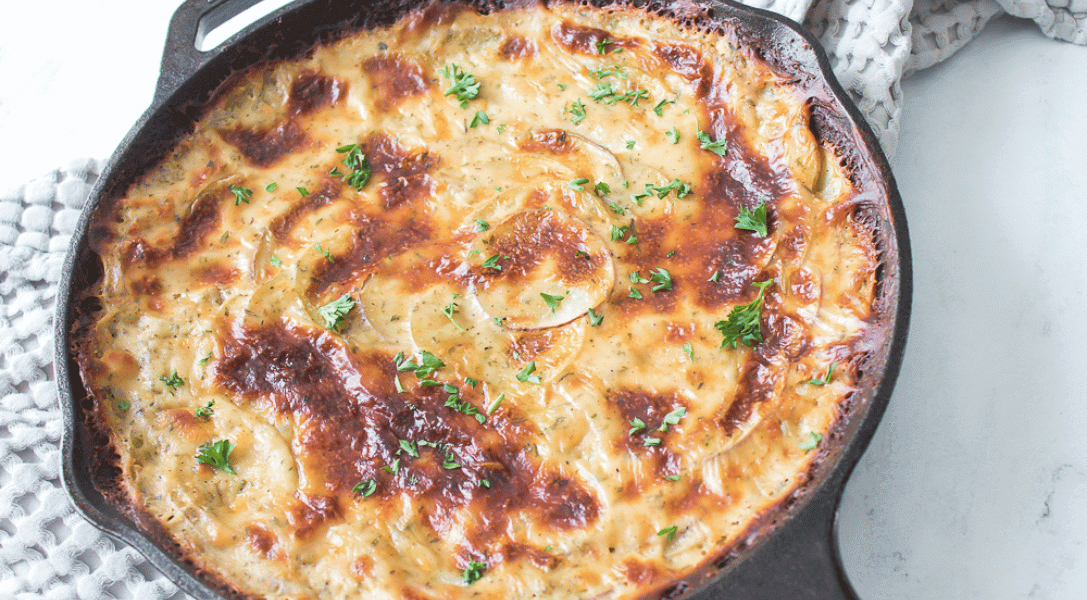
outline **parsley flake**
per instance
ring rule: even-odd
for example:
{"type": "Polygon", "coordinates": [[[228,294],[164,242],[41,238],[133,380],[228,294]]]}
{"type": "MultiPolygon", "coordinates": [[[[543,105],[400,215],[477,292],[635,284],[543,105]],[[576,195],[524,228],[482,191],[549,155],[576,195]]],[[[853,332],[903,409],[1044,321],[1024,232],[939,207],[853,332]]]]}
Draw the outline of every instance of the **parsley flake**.
{"type": "Polygon", "coordinates": [[[316,250],[328,259],[330,263],[334,263],[335,261],[329,250],[322,248],[320,244],[315,245],[316,250]]]}
{"type": "Polygon", "coordinates": [[[672,130],[665,133],[666,138],[673,144],[679,144],[680,134],[677,128],[673,126],[672,130]]]}
{"type": "Polygon", "coordinates": [[[454,315],[459,312],[459,305],[454,301],[444,307],[442,311],[453,325],[462,332],[467,331],[455,320],[454,315]]]}
{"type": "Polygon", "coordinates": [[[681,347],[684,353],[688,355],[689,359],[693,362],[694,358],[693,349],[692,345],[688,342],[681,347]]]}
{"type": "Polygon", "coordinates": [[[745,207],[740,207],[739,214],[735,219],[736,223],[734,227],[738,229],[754,231],[761,237],[765,237],[768,235],[767,220],[767,207],[765,202],[760,202],[754,210],[750,210],[745,207]]]}
{"type": "Polygon", "coordinates": [[[340,173],[336,168],[333,176],[340,176],[349,186],[361,191],[363,187],[370,179],[372,172],[372,168],[362,151],[361,147],[357,144],[351,144],[342,146],[336,149],[336,153],[346,153],[347,156],[340,162],[350,169],[350,173],[340,173]]]}
{"type": "Polygon", "coordinates": [[[657,532],[657,537],[666,535],[669,541],[673,540],[676,534],[678,529],[676,525],[672,525],[661,530],[657,532]]]}
{"type": "Polygon", "coordinates": [[[515,376],[518,381],[539,384],[541,383],[540,376],[533,374],[536,370],[535,362],[531,361],[526,367],[515,376]]]}
{"type": "Polygon", "coordinates": [[[493,269],[498,271],[502,271],[502,266],[498,262],[499,259],[508,259],[511,257],[498,254],[494,254],[489,257],[487,257],[481,265],[481,268],[488,268],[493,269]]]}
{"type": "Polygon", "coordinates": [[[502,393],[490,407],[486,411],[488,416],[493,414],[497,409],[502,402],[504,398],[504,393],[502,393]]]}
{"type": "Polygon", "coordinates": [[[303,197],[307,197],[309,193],[307,189],[304,187],[298,186],[300,187],[296,187],[296,189],[300,194],[303,197]]]}
{"type": "Polygon", "coordinates": [[[234,195],[236,200],[235,205],[238,206],[243,202],[249,205],[252,192],[253,191],[233,184],[229,184],[229,189],[234,195]]]}
{"type": "Polygon", "coordinates": [[[163,382],[167,386],[173,390],[175,390],[180,386],[184,385],[184,380],[178,376],[178,375],[175,369],[169,377],[160,377],[159,380],[163,382]]]}
{"type": "Polygon", "coordinates": [[[199,360],[198,363],[200,365],[206,365],[208,361],[209,362],[212,357],[213,353],[209,352],[206,356],[199,360]]]}
{"type": "Polygon", "coordinates": [[[452,85],[444,93],[445,96],[455,95],[460,102],[460,108],[466,108],[468,101],[477,97],[479,93],[481,85],[472,74],[466,73],[456,64],[451,64],[438,71],[444,76],[450,80],[452,85]]]}
{"type": "Polygon", "coordinates": [[[352,489],[353,493],[361,494],[364,497],[368,497],[372,495],[376,492],[377,486],[376,482],[372,479],[357,483],[352,489]]]}
{"type": "Polygon", "coordinates": [[[808,382],[813,385],[823,386],[830,383],[833,372],[836,367],[837,362],[832,362],[829,366],[826,376],[821,379],[813,379],[808,382]]]}
{"type": "Polygon", "coordinates": [[[278,268],[282,267],[282,263],[281,259],[277,256],[273,254],[270,260],[270,264],[275,267],[278,268]]]}
{"type": "Polygon", "coordinates": [[[666,105],[675,103],[675,100],[669,100],[665,99],[660,101],[653,109],[657,116],[663,117],[663,110],[666,105]]]}
{"type": "Polygon", "coordinates": [[[206,443],[200,446],[196,458],[197,462],[201,464],[206,464],[232,474],[237,474],[230,462],[229,457],[236,445],[225,439],[220,441],[206,443]]]}
{"type": "Polygon", "coordinates": [[[468,566],[463,570],[462,577],[466,584],[470,585],[479,580],[484,575],[487,566],[486,563],[478,562],[470,559],[468,566]]]}
{"type": "Polygon", "coordinates": [[[416,442],[408,440],[404,440],[400,439],[399,442],[400,449],[411,456],[417,458],[419,457],[418,450],[416,442]]]}
{"type": "Polygon", "coordinates": [[[666,415],[658,429],[659,431],[664,432],[668,431],[668,426],[670,425],[674,426],[678,424],[680,419],[686,414],[686,408],[681,406],[672,411],[666,415]]]}
{"type": "Polygon", "coordinates": [[[599,40],[595,42],[595,46],[598,54],[606,54],[608,46],[615,43],[610,40],[599,40]]]}
{"type": "Polygon", "coordinates": [[[665,478],[666,479],[670,481],[677,481],[680,479],[680,475],[676,474],[672,474],[670,475],[666,475],[665,478]]]}
{"type": "MultiPolygon", "coordinates": [[[[579,98],[572,103],[569,112],[571,116],[571,123],[576,125],[586,118],[587,114],[583,103],[579,98]]],[[[564,115],[567,111],[564,107],[564,115]]]]}
{"type": "Polygon", "coordinates": [[[635,140],[627,140],[626,143],[626,147],[629,151],[630,150],[635,148],[636,142],[635,140]]]}
{"type": "Polygon", "coordinates": [[[594,191],[597,196],[602,196],[607,195],[611,193],[610,187],[607,183],[603,182],[598,182],[594,187],[594,191]]]}
{"type": "Polygon", "coordinates": [[[443,467],[448,470],[456,469],[461,468],[461,464],[457,463],[451,454],[446,454],[443,463],[443,467]]]}
{"type": "Polygon", "coordinates": [[[271,192],[275,191],[278,187],[278,184],[275,182],[271,182],[273,183],[268,184],[265,188],[266,191],[271,192]]]}
{"type": "Polygon", "coordinates": [[[602,323],[603,315],[596,314],[591,307],[588,311],[588,315],[591,326],[598,326],[602,323]]]}
{"type": "Polygon", "coordinates": [[[646,429],[646,424],[641,419],[636,417],[630,421],[631,426],[632,426],[628,432],[628,436],[633,436],[634,434],[646,429]]]}
{"type": "Polygon", "coordinates": [[[733,307],[727,319],[716,323],[715,328],[719,330],[724,337],[720,348],[730,347],[736,349],[738,342],[752,347],[763,340],[760,323],[761,311],[765,289],[774,282],[771,278],[762,282],[754,282],[753,285],[759,288],[759,292],[756,298],[750,303],[733,307]]]}
{"type": "Polygon", "coordinates": [[[490,123],[489,119],[485,113],[481,110],[477,110],[469,126],[471,128],[475,128],[480,125],[485,125],[490,123]]]}
{"type": "Polygon", "coordinates": [[[126,400],[121,400],[116,403],[115,408],[119,414],[126,414],[131,407],[131,403],[126,400]]]}
{"type": "Polygon", "coordinates": [[[655,446],[659,446],[661,442],[660,438],[652,437],[645,437],[644,440],[643,445],[647,447],[655,446]]]}
{"type": "Polygon", "coordinates": [[[475,232],[480,232],[488,230],[491,227],[487,221],[480,219],[475,220],[476,226],[475,232]]]}
{"type": "Polygon", "coordinates": [[[651,288],[653,292],[673,290],[673,282],[669,272],[663,268],[659,268],[655,271],[651,272],[651,281],[657,284],[651,288]]]}
{"type": "Polygon", "coordinates": [[[205,421],[209,421],[213,414],[213,408],[215,401],[211,399],[205,406],[196,408],[194,412],[195,416],[202,419],[205,421]]]}
{"type": "Polygon", "coordinates": [[[584,191],[584,185],[590,182],[590,180],[586,178],[577,178],[567,183],[567,188],[573,189],[577,191],[584,191]]]}
{"type": "Polygon", "coordinates": [[[716,141],[712,141],[708,134],[700,129],[697,131],[697,138],[700,143],[700,148],[714,153],[720,156],[727,154],[727,141],[723,139],[716,141]]]}
{"type": "Polygon", "coordinates": [[[631,286],[629,288],[630,292],[627,296],[634,299],[642,299],[643,297],[641,293],[636,289],[631,286]]]}
{"type": "Polygon", "coordinates": [[[541,293],[541,297],[542,297],[552,313],[554,313],[564,299],[564,296],[560,296],[552,295],[545,293],[541,293]]]}
{"type": "Polygon", "coordinates": [[[318,313],[325,321],[325,327],[331,331],[338,332],[344,318],[356,304],[346,292],[343,296],[319,308],[318,313]]]}
{"type": "Polygon", "coordinates": [[[716,282],[715,283],[719,281],[720,272],[716,270],[715,270],[711,276],[708,280],[708,281],[712,282],[716,282]]]}
{"type": "Polygon", "coordinates": [[[799,443],[797,447],[802,450],[809,451],[816,448],[821,440],[822,436],[821,434],[814,432],[809,432],[805,438],[799,443]]]}

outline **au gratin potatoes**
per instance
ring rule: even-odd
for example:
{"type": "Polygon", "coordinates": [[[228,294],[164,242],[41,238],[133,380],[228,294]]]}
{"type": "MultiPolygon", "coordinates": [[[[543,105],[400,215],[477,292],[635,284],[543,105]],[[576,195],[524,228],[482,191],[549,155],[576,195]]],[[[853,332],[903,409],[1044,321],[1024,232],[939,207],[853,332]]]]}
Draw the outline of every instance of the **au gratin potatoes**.
{"type": "Polygon", "coordinates": [[[438,4],[412,10],[391,26],[344,35],[297,59],[262,63],[227,82],[175,150],[122,194],[103,203],[94,217],[94,245],[104,273],[90,294],[98,304],[74,336],[82,375],[95,403],[94,424],[108,435],[117,476],[109,491],[150,531],[231,595],[262,598],[624,598],[658,592],[724,552],[804,481],[856,384],[849,362],[872,324],[877,251],[850,209],[854,190],[833,148],[813,135],[804,97],[733,38],[631,7],[596,8],[556,2],[490,11],[438,4]]]}

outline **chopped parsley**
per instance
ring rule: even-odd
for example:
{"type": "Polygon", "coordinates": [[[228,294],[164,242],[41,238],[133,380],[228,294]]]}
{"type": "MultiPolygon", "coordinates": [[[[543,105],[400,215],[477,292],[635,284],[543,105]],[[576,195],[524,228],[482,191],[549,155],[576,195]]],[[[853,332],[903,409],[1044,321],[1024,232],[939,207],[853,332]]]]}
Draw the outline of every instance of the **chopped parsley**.
{"type": "Polygon", "coordinates": [[[446,454],[443,463],[443,467],[448,470],[456,469],[461,468],[460,464],[456,462],[452,455],[453,454],[446,454]]]}
{"type": "Polygon", "coordinates": [[[630,421],[631,426],[632,426],[628,432],[628,436],[633,436],[634,434],[646,429],[646,424],[641,419],[636,417],[630,421]]]}
{"type": "Polygon", "coordinates": [[[470,585],[482,578],[486,570],[487,564],[470,560],[468,566],[463,570],[462,577],[466,584],[470,585]]]}
{"type": "Polygon", "coordinates": [[[490,123],[489,119],[485,113],[481,110],[477,110],[469,126],[471,128],[475,128],[481,125],[485,125],[490,123]]]}
{"type": "Polygon", "coordinates": [[[496,132],[499,134],[503,133],[507,127],[505,124],[499,124],[496,129],[496,132]]]}
{"type": "Polygon", "coordinates": [[[628,297],[638,300],[643,298],[642,294],[636,289],[632,286],[629,287],[630,292],[628,295],[628,297]]]}
{"type": "Polygon", "coordinates": [[[549,308],[552,313],[554,313],[564,299],[564,296],[560,296],[552,295],[545,293],[540,293],[541,296],[549,308]]]}
{"type": "Polygon", "coordinates": [[[716,270],[715,270],[711,276],[708,280],[708,281],[712,282],[716,282],[715,283],[719,281],[720,272],[716,270]]]}
{"type": "Polygon", "coordinates": [[[830,383],[833,372],[838,362],[834,362],[829,365],[826,376],[821,379],[813,379],[808,382],[813,385],[823,386],[830,383]]]}
{"type": "Polygon", "coordinates": [[[480,219],[475,219],[476,227],[475,232],[480,232],[488,230],[491,227],[487,221],[480,219]]]}
{"type": "Polygon", "coordinates": [[[420,350],[420,361],[418,364],[406,359],[403,352],[399,352],[394,358],[394,362],[398,371],[414,371],[417,378],[423,380],[433,374],[436,370],[445,366],[445,363],[439,359],[433,354],[424,350],[420,350]]]}
{"type": "Polygon", "coordinates": [[[498,264],[498,259],[508,259],[511,257],[498,254],[494,254],[486,258],[482,264],[480,268],[488,268],[493,269],[498,271],[502,271],[502,266],[498,264]]]}
{"type": "Polygon", "coordinates": [[[518,381],[539,384],[541,383],[540,376],[533,374],[536,370],[535,362],[531,361],[526,367],[515,376],[518,381]]]}
{"type": "Polygon", "coordinates": [[[386,472],[390,474],[395,474],[399,472],[400,466],[400,459],[398,458],[390,465],[382,466],[381,469],[386,472]]]}
{"type": "Polygon", "coordinates": [[[233,184],[229,184],[230,191],[234,194],[235,200],[235,206],[239,205],[243,202],[249,205],[252,192],[253,191],[233,184]]]}
{"type": "Polygon", "coordinates": [[[200,365],[206,365],[208,361],[209,362],[212,357],[212,352],[209,352],[206,356],[199,360],[198,363],[200,365]]]}
{"type": "Polygon", "coordinates": [[[201,464],[206,464],[232,474],[237,474],[230,462],[229,457],[236,445],[225,439],[220,441],[206,443],[200,446],[196,458],[197,462],[201,464]]]}
{"type": "Polygon", "coordinates": [[[325,327],[331,331],[338,332],[344,318],[356,304],[346,292],[343,296],[319,308],[318,313],[325,321],[325,327]]]}
{"type": "Polygon", "coordinates": [[[159,380],[163,382],[167,386],[173,390],[175,390],[180,386],[184,385],[184,380],[178,376],[178,375],[175,369],[169,377],[160,377],[159,380]]]}
{"type": "Polygon", "coordinates": [[[455,320],[454,315],[459,312],[458,307],[459,306],[455,301],[443,307],[442,311],[452,324],[461,331],[467,331],[455,320]]]}
{"type": "Polygon", "coordinates": [[[487,415],[492,415],[497,409],[502,402],[504,398],[504,394],[503,392],[496,400],[487,410],[487,415]]]}
{"type": "Polygon", "coordinates": [[[663,419],[662,423],[657,430],[664,432],[668,431],[668,426],[670,425],[674,426],[678,424],[680,419],[686,414],[686,408],[681,406],[667,414],[663,419]]]}
{"type": "Polygon", "coordinates": [[[565,91],[567,88],[567,84],[563,83],[558,83],[557,86],[560,90],[561,91],[565,91]]]}
{"type": "Polygon", "coordinates": [[[213,414],[213,408],[215,401],[211,399],[205,406],[196,408],[194,412],[195,416],[202,419],[206,421],[210,420],[213,414]]]}
{"type": "Polygon", "coordinates": [[[372,167],[368,162],[359,145],[355,144],[351,144],[340,147],[336,149],[336,153],[346,153],[347,155],[341,162],[352,171],[346,174],[337,174],[337,176],[342,176],[343,181],[351,187],[361,191],[363,187],[370,179],[372,172],[372,167]]]}
{"type": "MultiPolygon", "coordinates": [[[[571,115],[571,123],[576,125],[586,118],[587,114],[585,110],[585,106],[579,98],[572,103],[568,111],[571,115]]],[[[564,107],[563,115],[564,115],[567,111],[564,107]]]]}
{"type": "Polygon", "coordinates": [[[720,156],[726,155],[727,151],[726,140],[712,141],[708,134],[700,129],[697,131],[697,137],[700,144],[700,148],[714,153],[720,156]]]}
{"type": "Polygon", "coordinates": [[[277,256],[276,255],[272,255],[270,262],[271,265],[277,268],[282,267],[282,263],[281,259],[277,256]]]}
{"type": "Polygon", "coordinates": [[[677,198],[683,198],[692,192],[692,188],[688,184],[684,183],[677,179],[673,179],[672,181],[664,186],[655,187],[647,184],[644,192],[651,192],[656,193],[657,197],[661,199],[665,198],[670,193],[675,191],[677,198]]]}
{"type": "Polygon", "coordinates": [[[663,116],[663,110],[666,105],[675,103],[675,100],[669,100],[665,99],[660,101],[653,109],[657,116],[663,116]]]}
{"type": "Polygon", "coordinates": [[[657,532],[657,536],[667,536],[669,541],[673,540],[676,534],[678,529],[676,525],[672,525],[661,530],[657,532]]]}
{"type": "Polygon", "coordinates": [[[663,268],[659,268],[652,272],[650,281],[657,283],[651,288],[653,292],[673,290],[673,282],[669,272],[663,268]]]}
{"type": "Polygon", "coordinates": [[[584,185],[589,183],[591,181],[586,178],[577,178],[567,183],[567,187],[574,190],[579,191],[584,191],[584,185]]]}
{"type": "Polygon", "coordinates": [[[299,186],[300,187],[296,187],[296,189],[300,194],[303,198],[304,197],[308,196],[309,192],[308,191],[305,187],[299,186]]]}
{"type": "Polygon", "coordinates": [[[598,54],[606,54],[608,46],[614,43],[614,42],[605,39],[596,41],[595,46],[598,54]]]}
{"type": "Polygon", "coordinates": [[[400,439],[399,442],[400,449],[404,452],[413,457],[419,458],[417,444],[413,441],[400,439]]]}
{"type": "Polygon", "coordinates": [[[603,315],[596,314],[591,307],[588,311],[588,315],[591,326],[598,326],[602,323],[603,315]]]}
{"type": "Polygon", "coordinates": [[[821,440],[822,436],[821,434],[814,432],[809,432],[805,438],[799,443],[797,447],[802,450],[809,451],[816,448],[821,440]]]}
{"type": "Polygon", "coordinates": [[[478,384],[479,382],[480,381],[474,378],[468,377],[465,379],[465,383],[474,389],[478,384]]]}
{"type": "Polygon", "coordinates": [[[661,442],[660,438],[652,437],[645,437],[643,443],[643,445],[647,447],[655,446],[659,446],[661,442]]]}
{"type": "Polygon", "coordinates": [[[439,70],[442,75],[451,81],[451,87],[444,92],[445,96],[455,95],[460,102],[460,108],[466,108],[468,101],[477,97],[479,93],[481,85],[472,74],[466,73],[456,64],[451,64],[439,70]]]}
{"type": "Polygon", "coordinates": [[[730,347],[736,349],[738,342],[752,347],[763,340],[761,331],[760,320],[765,288],[772,284],[773,280],[769,279],[762,282],[754,282],[753,285],[759,288],[759,292],[756,298],[750,303],[733,307],[726,320],[717,322],[714,327],[719,330],[724,337],[720,348],[730,347]]]}
{"type": "Polygon", "coordinates": [[[611,103],[615,101],[612,97],[615,95],[615,90],[612,84],[610,83],[601,82],[593,88],[588,91],[589,96],[593,101],[611,103]]]}
{"type": "Polygon", "coordinates": [[[330,263],[334,263],[335,261],[329,250],[322,248],[320,244],[315,245],[316,250],[328,259],[330,263]]]}
{"type": "Polygon", "coordinates": [[[694,358],[693,349],[692,345],[688,342],[681,347],[684,353],[688,355],[689,359],[693,362],[694,358]]]}
{"type": "Polygon", "coordinates": [[[357,483],[352,489],[353,493],[361,494],[364,497],[368,497],[372,495],[376,492],[377,486],[376,482],[372,479],[357,483]]]}
{"type": "Polygon", "coordinates": [[[131,403],[127,400],[120,400],[115,404],[115,408],[118,413],[122,414],[126,414],[131,407],[131,403]]]}
{"type": "Polygon", "coordinates": [[[673,144],[678,144],[680,138],[680,134],[677,128],[673,126],[672,130],[665,133],[666,138],[673,144]]]}
{"type": "MultiPolygon", "coordinates": [[[[481,424],[485,422],[485,416],[478,411],[471,403],[462,400],[459,395],[453,394],[447,398],[444,406],[473,417],[481,424]]],[[[446,386],[446,391],[449,391],[450,386],[446,386]]],[[[456,391],[454,387],[452,391],[456,391]]]]}
{"type": "Polygon", "coordinates": [[[670,481],[677,481],[680,479],[680,475],[676,474],[669,474],[671,475],[666,475],[665,478],[666,479],[670,481]]]}
{"type": "Polygon", "coordinates": [[[753,211],[741,206],[739,210],[739,215],[735,218],[736,222],[734,227],[738,229],[754,231],[761,237],[766,237],[768,233],[767,222],[767,207],[765,202],[760,202],[753,211]]]}
{"type": "Polygon", "coordinates": [[[648,283],[650,280],[643,277],[636,271],[632,271],[630,275],[630,279],[632,283],[637,284],[648,283]]]}
{"type": "Polygon", "coordinates": [[[271,182],[273,183],[268,184],[265,188],[266,191],[271,192],[275,191],[278,187],[278,184],[275,182],[271,182]]]}
{"type": "Polygon", "coordinates": [[[594,191],[598,196],[602,196],[607,195],[611,193],[610,187],[607,183],[603,182],[598,182],[594,187],[594,191]]]}
{"type": "Polygon", "coordinates": [[[633,107],[639,107],[638,100],[648,98],[648,91],[645,89],[630,89],[623,93],[622,99],[627,102],[633,107]]]}
{"type": "Polygon", "coordinates": [[[635,140],[627,140],[626,143],[626,147],[628,150],[633,149],[635,148],[636,142],[635,140]]]}

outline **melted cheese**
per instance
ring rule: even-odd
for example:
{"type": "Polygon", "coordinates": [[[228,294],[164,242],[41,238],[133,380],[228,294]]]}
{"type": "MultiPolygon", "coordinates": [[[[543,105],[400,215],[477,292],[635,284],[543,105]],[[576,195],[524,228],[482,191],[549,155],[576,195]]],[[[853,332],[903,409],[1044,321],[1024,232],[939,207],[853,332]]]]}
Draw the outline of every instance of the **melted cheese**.
{"type": "Polygon", "coordinates": [[[175,151],[97,219],[113,233],[100,250],[105,273],[96,291],[103,306],[87,339],[82,373],[117,444],[124,488],[135,506],[156,518],[190,558],[240,591],[268,598],[625,598],[666,584],[729,548],[749,526],[802,483],[816,453],[805,448],[832,427],[855,379],[847,365],[869,326],[876,256],[870,242],[846,215],[853,190],[830,149],[814,141],[803,99],[773,72],[725,40],[635,11],[553,6],[480,15],[466,10],[418,12],[387,29],[362,32],[314,50],[311,57],[254,68],[232,84],[175,151]],[[768,281],[757,344],[725,348],[715,324],[757,297],[756,282],[768,281]],[[230,440],[233,474],[196,461],[202,445],[230,440]],[[346,145],[357,144],[373,173],[368,182],[352,188],[346,145]],[[769,235],[734,228],[740,210],[769,209],[769,235]],[[462,104],[449,90],[454,67],[475,77],[480,93],[462,104]],[[322,316],[337,299],[349,308],[339,324],[322,316]],[[702,148],[700,131],[729,148],[723,156],[702,148]]]}

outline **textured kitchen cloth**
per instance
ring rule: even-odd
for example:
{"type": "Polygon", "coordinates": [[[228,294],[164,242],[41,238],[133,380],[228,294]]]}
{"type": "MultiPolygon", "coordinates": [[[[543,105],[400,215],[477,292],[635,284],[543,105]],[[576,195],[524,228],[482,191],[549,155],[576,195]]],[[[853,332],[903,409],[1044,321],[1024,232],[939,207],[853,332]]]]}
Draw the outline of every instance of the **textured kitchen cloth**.
{"type": "MultiPolygon", "coordinates": [[[[63,599],[105,600],[112,599],[160,600],[187,597],[131,548],[107,538],[76,513],[60,483],[59,440],[62,428],[52,367],[52,323],[57,285],[66,252],[80,209],[102,165],[85,159],[0,195],[0,600],[63,599]]],[[[1034,19],[1048,36],[1081,44],[1087,43],[1087,0],[1023,0],[972,0],[964,3],[930,0],[772,0],[749,0],[750,4],[772,9],[805,23],[825,45],[842,85],[853,95],[890,155],[895,146],[901,101],[901,76],[943,60],[973,38],[989,19],[1003,12],[1034,19]]]]}

